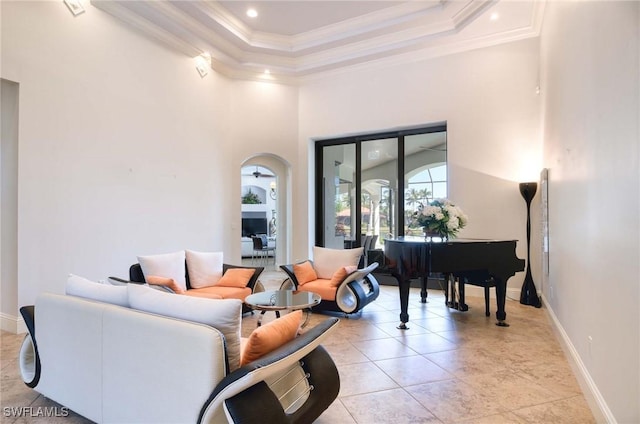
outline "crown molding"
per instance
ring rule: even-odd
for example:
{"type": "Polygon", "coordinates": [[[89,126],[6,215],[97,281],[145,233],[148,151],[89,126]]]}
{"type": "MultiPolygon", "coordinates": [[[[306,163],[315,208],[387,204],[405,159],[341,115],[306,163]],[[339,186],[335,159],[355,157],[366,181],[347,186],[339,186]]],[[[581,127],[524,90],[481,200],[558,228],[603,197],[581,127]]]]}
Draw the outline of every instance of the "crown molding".
{"type": "Polygon", "coordinates": [[[298,79],[308,79],[313,74],[321,75],[342,69],[352,69],[359,66],[428,58],[540,35],[545,1],[533,1],[529,23],[488,35],[466,29],[500,1],[496,0],[438,0],[415,2],[411,1],[293,36],[255,32],[216,1],[208,0],[186,2],[163,0],[146,1],[108,0],[91,0],[92,5],[121,20],[138,32],[190,57],[195,57],[205,52],[211,55],[213,69],[230,78],[278,82],[293,84],[298,79]],[[270,69],[271,75],[265,75],[264,69],[270,69]]]}

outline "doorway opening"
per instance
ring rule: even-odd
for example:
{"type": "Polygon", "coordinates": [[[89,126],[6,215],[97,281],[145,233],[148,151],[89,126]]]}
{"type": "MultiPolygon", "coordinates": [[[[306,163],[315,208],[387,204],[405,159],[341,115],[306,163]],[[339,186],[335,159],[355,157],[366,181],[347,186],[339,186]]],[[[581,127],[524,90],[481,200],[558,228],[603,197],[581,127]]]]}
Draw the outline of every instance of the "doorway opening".
{"type": "Polygon", "coordinates": [[[267,271],[278,270],[279,265],[288,262],[290,255],[289,251],[291,245],[289,225],[289,184],[290,166],[282,158],[269,154],[263,154],[246,160],[241,166],[241,255],[243,264],[251,266],[264,266],[267,271]]]}

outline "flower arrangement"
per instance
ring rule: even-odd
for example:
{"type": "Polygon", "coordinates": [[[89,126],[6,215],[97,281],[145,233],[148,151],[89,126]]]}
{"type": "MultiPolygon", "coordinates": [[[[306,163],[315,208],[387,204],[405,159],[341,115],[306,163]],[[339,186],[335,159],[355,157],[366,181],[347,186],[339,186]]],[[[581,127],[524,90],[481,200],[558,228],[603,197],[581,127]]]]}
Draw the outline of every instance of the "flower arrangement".
{"type": "Polygon", "coordinates": [[[414,223],[423,227],[427,236],[434,235],[441,237],[454,237],[460,229],[464,228],[468,221],[468,218],[460,208],[447,199],[435,199],[426,206],[420,205],[418,210],[414,214],[414,223]]]}

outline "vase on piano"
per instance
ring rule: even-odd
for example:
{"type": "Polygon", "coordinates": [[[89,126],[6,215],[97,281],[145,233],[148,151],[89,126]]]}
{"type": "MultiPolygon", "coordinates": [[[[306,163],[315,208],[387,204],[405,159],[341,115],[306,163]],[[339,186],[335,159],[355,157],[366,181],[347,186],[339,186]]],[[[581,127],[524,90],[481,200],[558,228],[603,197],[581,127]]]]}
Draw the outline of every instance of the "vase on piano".
{"type": "Polygon", "coordinates": [[[449,235],[445,234],[444,234],[439,231],[435,229],[431,229],[427,226],[423,227],[424,237],[425,235],[425,241],[434,241],[433,238],[439,238],[442,242],[447,241],[449,235]]]}

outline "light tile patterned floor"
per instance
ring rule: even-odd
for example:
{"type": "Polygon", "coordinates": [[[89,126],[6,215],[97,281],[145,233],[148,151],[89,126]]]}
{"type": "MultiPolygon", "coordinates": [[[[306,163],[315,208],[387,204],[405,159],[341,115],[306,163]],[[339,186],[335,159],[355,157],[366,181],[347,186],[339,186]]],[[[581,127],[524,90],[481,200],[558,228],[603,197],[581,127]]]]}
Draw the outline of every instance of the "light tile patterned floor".
{"type": "MultiPolygon", "coordinates": [[[[383,285],[379,299],[365,308],[361,316],[344,319],[325,345],[337,365],[341,379],[339,399],[315,422],[320,424],[379,423],[465,423],[490,424],[513,423],[596,423],[552,329],[545,310],[522,305],[510,300],[506,305],[508,328],[496,327],[494,317],[485,318],[483,298],[468,297],[469,312],[452,311],[444,306],[444,296],[438,291],[430,291],[428,303],[420,304],[418,290],[412,289],[410,300],[410,330],[398,330],[399,303],[397,287],[383,285]]],[[[2,361],[0,407],[58,405],[24,386],[19,376],[17,354],[23,336],[2,332],[0,355],[2,361]]],[[[85,419],[72,413],[69,417],[17,419],[2,416],[2,423],[87,423],[85,419]]],[[[265,271],[261,279],[267,289],[277,289],[285,276],[279,272],[265,271]]],[[[243,335],[247,336],[256,326],[257,314],[244,316],[243,335]]],[[[309,327],[327,317],[320,314],[312,314],[309,327]]],[[[267,313],[264,322],[271,320],[273,314],[267,313]]]]}

